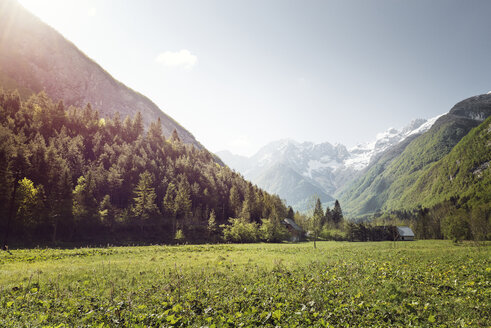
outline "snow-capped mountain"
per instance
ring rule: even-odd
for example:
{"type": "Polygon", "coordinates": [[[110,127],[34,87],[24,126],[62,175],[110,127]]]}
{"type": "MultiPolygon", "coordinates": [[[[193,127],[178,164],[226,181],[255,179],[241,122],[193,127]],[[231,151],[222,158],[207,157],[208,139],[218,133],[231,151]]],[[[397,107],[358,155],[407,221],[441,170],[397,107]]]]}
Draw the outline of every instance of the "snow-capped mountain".
{"type": "Polygon", "coordinates": [[[425,133],[440,116],[428,120],[422,119],[413,120],[410,124],[401,129],[390,128],[385,132],[377,134],[374,141],[348,148],[341,144],[333,145],[327,142],[316,144],[309,142],[302,143],[289,139],[274,141],[261,148],[256,154],[250,157],[239,156],[226,151],[216,153],[227,165],[239,172],[254,183],[270,192],[278,194],[296,209],[302,210],[312,195],[317,195],[325,203],[333,200],[332,195],[356,177],[358,173],[369,165],[371,159],[412,135],[425,133]],[[280,169],[282,174],[277,174],[280,169]]]}
{"type": "Polygon", "coordinates": [[[350,158],[344,162],[345,166],[352,168],[358,171],[363,169],[369,165],[370,160],[390,147],[402,141],[412,135],[424,133],[431,128],[431,127],[442,114],[427,120],[425,119],[415,119],[407,126],[400,130],[390,128],[385,132],[377,134],[376,138],[374,141],[364,144],[360,144],[349,149],[350,158]]]}

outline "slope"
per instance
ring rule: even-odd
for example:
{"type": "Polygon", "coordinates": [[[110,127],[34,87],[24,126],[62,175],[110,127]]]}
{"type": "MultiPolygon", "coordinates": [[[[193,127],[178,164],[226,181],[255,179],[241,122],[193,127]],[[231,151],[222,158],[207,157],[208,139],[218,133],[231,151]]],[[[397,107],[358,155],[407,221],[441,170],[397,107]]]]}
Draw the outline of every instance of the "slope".
{"type": "Polygon", "coordinates": [[[133,116],[137,111],[141,112],[144,124],[147,126],[158,118],[160,118],[165,136],[169,136],[175,128],[181,139],[186,143],[190,143],[200,148],[202,147],[192,134],[185,129],[178,123],[162,111],[148,98],[134,91],[115,79],[96,63],[85,55],[74,45],[52,28],[31,14],[15,1],[5,0],[0,5],[0,87],[7,89],[17,88],[24,98],[30,94],[39,92],[44,90],[52,99],[62,99],[66,105],[82,107],[89,103],[104,116],[109,117],[118,112],[123,116],[133,116]]]}
{"type": "Polygon", "coordinates": [[[362,215],[391,208],[407,189],[411,187],[425,170],[432,164],[438,161],[448,154],[457,143],[473,128],[477,126],[487,117],[491,114],[491,95],[481,95],[469,98],[456,104],[449,113],[439,118],[431,128],[425,133],[398,145],[396,149],[392,148],[375,160],[362,176],[355,180],[341,197],[344,211],[354,216],[362,215]]]}
{"type": "Polygon", "coordinates": [[[425,170],[411,187],[405,191],[400,199],[394,199],[386,205],[390,208],[414,208],[419,205],[430,207],[452,198],[459,198],[472,207],[491,203],[491,116],[480,125],[472,130],[453,148],[449,154],[425,170]]]}

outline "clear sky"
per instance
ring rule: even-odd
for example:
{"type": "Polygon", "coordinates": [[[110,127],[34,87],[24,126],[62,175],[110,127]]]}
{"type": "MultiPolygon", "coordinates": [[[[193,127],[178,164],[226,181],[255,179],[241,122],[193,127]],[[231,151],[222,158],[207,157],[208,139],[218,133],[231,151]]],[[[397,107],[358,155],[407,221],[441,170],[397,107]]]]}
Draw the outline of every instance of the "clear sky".
{"type": "Polygon", "coordinates": [[[491,90],[491,1],[415,0],[360,0],[356,1],[220,0],[131,1],[119,0],[19,0],[24,6],[60,32],[117,79],[148,97],[191,132],[210,151],[229,150],[235,153],[249,155],[270,141],[287,138],[302,141],[341,143],[350,146],[373,139],[377,133],[392,127],[400,128],[415,118],[429,118],[447,111],[459,100],[491,90]]]}

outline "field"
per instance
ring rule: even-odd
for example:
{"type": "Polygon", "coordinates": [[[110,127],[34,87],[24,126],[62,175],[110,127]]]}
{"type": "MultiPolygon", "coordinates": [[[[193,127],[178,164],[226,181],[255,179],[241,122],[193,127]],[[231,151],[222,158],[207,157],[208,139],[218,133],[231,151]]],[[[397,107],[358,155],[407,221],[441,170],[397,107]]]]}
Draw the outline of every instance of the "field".
{"type": "Polygon", "coordinates": [[[491,323],[491,247],[471,244],[454,245],[449,241],[418,241],[408,242],[347,243],[343,242],[318,242],[316,250],[311,243],[126,247],[16,250],[0,253],[0,327],[64,327],[87,326],[99,327],[190,326],[226,327],[245,326],[289,326],[350,327],[385,326],[489,327],[491,323]]]}

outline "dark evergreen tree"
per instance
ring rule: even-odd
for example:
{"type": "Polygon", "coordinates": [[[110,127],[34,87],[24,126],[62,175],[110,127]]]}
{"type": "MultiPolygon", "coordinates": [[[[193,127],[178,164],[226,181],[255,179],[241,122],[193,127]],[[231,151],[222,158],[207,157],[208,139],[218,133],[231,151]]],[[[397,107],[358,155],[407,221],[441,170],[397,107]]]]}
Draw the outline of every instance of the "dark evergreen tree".
{"type": "Polygon", "coordinates": [[[338,227],[343,220],[343,215],[342,210],[340,204],[338,200],[336,200],[331,214],[332,218],[332,221],[335,227],[338,227]]]}
{"type": "Polygon", "coordinates": [[[170,138],[171,141],[175,142],[179,142],[181,141],[179,137],[178,133],[176,129],[174,129],[170,138]]]}
{"type": "Polygon", "coordinates": [[[314,248],[316,248],[316,242],[319,236],[322,226],[321,224],[324,216],[324,212],[322,208],[321,202],[319,198],[316,198],[314,207],[313,212],[310,218],[310,228],[312,232],[314,243],[314,248]]]}

